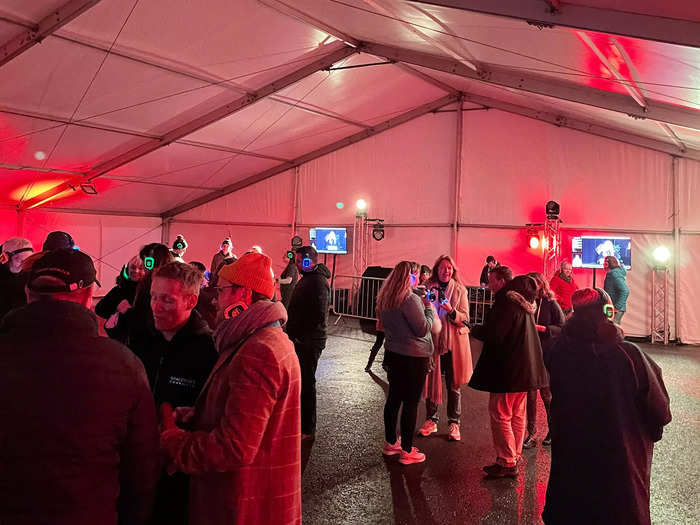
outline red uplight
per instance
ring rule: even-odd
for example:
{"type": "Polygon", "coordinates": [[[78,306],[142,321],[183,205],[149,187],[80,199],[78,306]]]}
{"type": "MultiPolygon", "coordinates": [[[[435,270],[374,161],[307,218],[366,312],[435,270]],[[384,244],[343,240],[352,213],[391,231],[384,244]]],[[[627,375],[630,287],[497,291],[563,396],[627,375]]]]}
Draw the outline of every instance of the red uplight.
{"type": "Polygon", "coordinates": [[[528,241],[530,248],[535,249],[539,247],[539,240],[538,236],[534,235],[533,235],[529,237],[529,241],[528,241]]]}

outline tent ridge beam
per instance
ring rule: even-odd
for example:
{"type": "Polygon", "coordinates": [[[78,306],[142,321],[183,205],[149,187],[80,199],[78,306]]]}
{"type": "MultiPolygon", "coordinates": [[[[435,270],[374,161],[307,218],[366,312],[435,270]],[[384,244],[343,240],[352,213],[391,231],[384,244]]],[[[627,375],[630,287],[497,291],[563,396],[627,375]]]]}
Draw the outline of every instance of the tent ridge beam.
{"type": "Polygon", "coordinates": [[[40,212],[62,213],[100,215],[111,216],[147,217],[145,218],[160,218],[160,214],[147,212],[143,212],[124,210],[101,210],[87,209],[54,207],[49,206],[41,208],[40,212]]]}
{"type": "Polygon", "coordinates": [[[163,219],[170,218],[207,203],[240,190],[281,173],[358,142],[443,107],[457,101],[460,95],[456,93],[447,95],[439,99],[422,105],[396,117],[390,119],[372,127],[344,138],[299,157],[290,162],[264,171],[225,187],[218,191],[208,194],[166,211],[162,215],[163,219]]]}
{"type": "MultiPolygon", "coordinates": [[[[187,122],[170,131],[158,139],[150,141],[102,163],[90,169],[85,178],[89,181],[155,151],[189,135],[196,131],[227,117],[278,91],[287,87],[347,57],[356,52],[355,48],[341,44],[337,45],[331,44],[334,50],[293,71],[261,87],[253,94],[247,94],[187,122]]],[[[21,208],[26,209],[38,206],[66,190],[72,185],[78,184],[79,180],[75,181],[71,180],[65,182],[22,203],[21,208]]]]}
{"type": "Polygon", "coordinates": [[[529,24],[546,28],[561,26],[610,34],[700,48],[700,22],[670,18],[626,11],[572,4],[559,4],[556,9],[546,8],[540,0],[500,0],[496,2],[492,0],[420,0],[421,3],[523,20],[529,24]]]}
{"type": "Polygon", "coordinates": [[[649,101],[646,108],[641,107],[626,95],[595,89],[545,76],[522,72],[491,64],[484,64],[482,70],[476,72],[457,61],[393,46],[371,43],[363,43],[361,49],[365,52],[391,59],[471,79],[514,89],[597,107],[625,114],[637,119],[648,119],[700,130],[700,111],[656,101],[649,101]]]}
{"type": "Polygon", "coordinates": [[[6,64],[26,51],[60,28],[74,19],[101,1],[99,0],[71,0],[55,9],[36,24],[36,27],[30,28],[6,42],[0,48],[0,67],[6,64]]]}
{"type": "Polygon", "coordinates": [[[545,122],[556,126],[571,129],[589,134],[606,138],[665,153],[674,156],[700,160],[700,150],[687,149],[683,150],[673,144],[636,134],[609,128],[587,121],[560,113],[545,112],[517,105],[478,95],[474,95],[467,92],[465,96],[465,101],[483,105],[487,107],[545,122]]]}

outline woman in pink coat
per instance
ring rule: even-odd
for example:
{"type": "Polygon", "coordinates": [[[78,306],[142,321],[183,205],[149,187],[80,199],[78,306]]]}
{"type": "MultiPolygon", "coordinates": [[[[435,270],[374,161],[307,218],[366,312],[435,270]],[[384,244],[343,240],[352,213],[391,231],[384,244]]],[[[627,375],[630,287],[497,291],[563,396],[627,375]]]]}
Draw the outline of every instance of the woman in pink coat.
{"type": "Polygon", "coordinates": [[[437,432],[438,410],[442,402],[442,371],[444,370],[447,389],[448,440],[460,441],[461,392],[460,388],[468,382],[472,373],[472,361],[468,327],[464,323],[469,321],[469,307],[466,289],[458,275],[458,270],[452,258],[446,254],[438,258],[433,267],[432,275],[426,286],[429,291],[433,289],[436,293],[434,304],[442,322],[442,330],[434,336],[435,358],[432,372],[428,375],[424,395],[426,399],[426,420],[418,433],[425,437],[437,432]]]}

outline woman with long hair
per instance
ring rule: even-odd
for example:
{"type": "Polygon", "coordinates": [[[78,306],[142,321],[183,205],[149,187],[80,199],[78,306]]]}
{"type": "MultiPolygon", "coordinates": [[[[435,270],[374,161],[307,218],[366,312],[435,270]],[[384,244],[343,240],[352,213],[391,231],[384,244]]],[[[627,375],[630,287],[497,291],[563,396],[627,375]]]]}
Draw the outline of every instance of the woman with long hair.
{"type": "Polygon", "coordinates": [[[412,446],[416,423],[418,405],[433,351],[431,329],[434,323],[439,323],[434,307],[426,298],[421,299],[413,290],[417,276],[411,272],[411,262],[401,261],[392,271],[383,284],[377,297],[376,311],[385,333],[385,359],[388,369],[389,390],[384,410],[385,436],[386,442],[382,451],[385,455],[400,455],[399,462],[403,464],[419,463],[425,461],[425,455],[412,446]],[[401,409],[401,437],[397,437],[397,423],[399,411],[401,409]]]}
{"type": "MultiPolygon", "coordinates": [[[[537,271],[527,274],[537,282],[537,288],[535,320],[543,352],[546,353],[556,339],[561,334],[561,330],[565,322],[565,316],[559,304],[556,300],[556,296],[544,276],[537,271]]],[[[537,445],[535,438],[537,413],[537,390],[532,390],[527,392],[527,436],[523,443],[523,448],[531,448],[537,445]]],[[[542,443],[545,447],[551,445],[551,436],[549,430],[550,418],[551,392],[548,387],[538,389],[545,408],[547,417],[548,431],[542,443]]]]}
{"type": "Polygon", "coordinates": [[[438,258],[433,266],[432,275],[426,286],[428,290],[436,290],[436,296],[433,303],[442,324],[442,329],[434,336],[435,356],[433,369],[428,376],[425,392],[426,404],[426,420],[419,432],[424,438],[437,431],[438,409],[442,402],[442,373],[444,369],[447,392],[448,440],[460,441],[461,387],[469,381],[472,373],[472,359],[469,338],[469,328],[465,325],[469,320],[469,307],[466,288],[461,282],[456,264],[449,255],[443,255],[438,258]]]}
{"type": "Polygon", "coordinates": [[[606,272],[604,284],[604,290],[610,297],[615,310],[613,319],[615,324],[620,324],[622,318],[626,311],[626,305],[629,294],[629,289],[626,280],[626,271],[615,256],[606,256],[604,260],[604,268],[606,272]]]}

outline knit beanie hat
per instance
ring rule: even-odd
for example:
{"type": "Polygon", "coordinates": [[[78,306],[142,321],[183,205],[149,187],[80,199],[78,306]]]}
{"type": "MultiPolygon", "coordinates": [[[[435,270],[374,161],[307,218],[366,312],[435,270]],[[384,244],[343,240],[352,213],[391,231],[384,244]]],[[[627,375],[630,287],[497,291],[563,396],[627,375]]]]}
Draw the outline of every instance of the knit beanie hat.
{"type": "Polygon", "coordinates": [[[250,252],[245,254],[233,263],[222,267],[218,274],[219,277],[227,280],[236,285],[246,287],[271,299],[274,295],[274,280],[271,268],[271,259],[266,255],[255,252],[250,252]]]}

